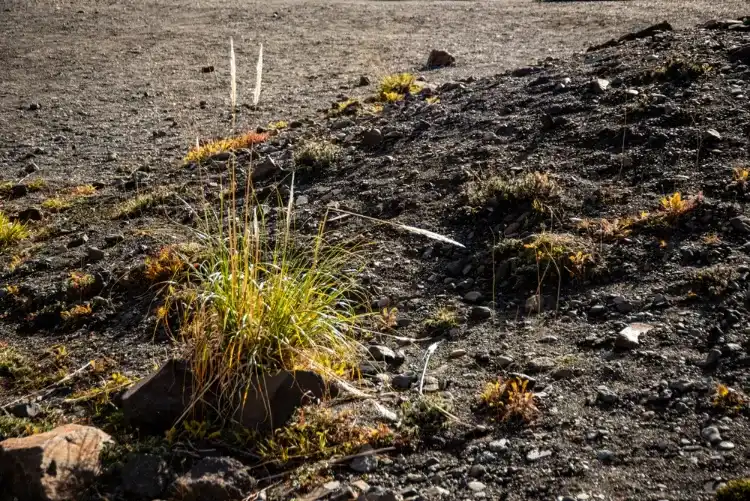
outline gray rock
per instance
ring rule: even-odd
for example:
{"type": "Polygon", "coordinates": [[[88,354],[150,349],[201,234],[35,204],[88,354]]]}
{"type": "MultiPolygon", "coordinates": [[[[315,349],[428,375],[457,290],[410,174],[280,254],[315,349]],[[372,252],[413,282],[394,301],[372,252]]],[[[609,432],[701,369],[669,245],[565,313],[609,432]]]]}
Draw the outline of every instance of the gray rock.
{"type": "Polygon", "coordinates": [[[702,429],[701,432],[701,437],[705,442],[709,442],[710,444],[715,445],[721,442],[722,440],[719,430],[716,426],[710,426],[702,429]]]}
{"type": "Polygon", "coordinates": [[[499,440],[493,441],[488,444],[488,448],[491,452],[498,453],[504,453],[508,451],[508,439],[501,439],[499,440]]]}
{"type": "Polygon", "coordinates": [[[468,292],[464,297],[464,300],[471,303],[474,303],[480,300],[481,300],[482,296],[481,292],[475,291],[470,291],[472,292],[468,292]]]}
{"type": "Polygon", "coordinates": [[[704,134],[704,141],[709,141],[707,142],[716,141],[721,141],[722,137],[720,133],[714,129],[708,129],[704,134]]]}
{"type": "Polygon", "coordinates": [[[391,381],[391,386],[396,389],[407,390],[411,388],[415,382],[417,378],[414,374],[406,373],[394,376],[391,381]]]}
{"type": "Polygon", "coordinates": [[[148,454],[131,453],[127,456],[121,471],[121,478],[123,490],[127,493],[139,498],[152,499],[160,497],[167,487],[172,479],[173,474],[168,465],[163,459],[156,455],[148,454]]]}
{"type": "Polygon", "coordinates": [[[622,349],[633,349],[638,347],[640,335],[647,332],[653,328],[651,325],[638,323],[634,323],[627,326],[619,332],[615,340],[615,347],[622,349]]]}
{"type": "Polygon", "coordinates": [[[548,450],[533,449],[526,454],[526,460],[529,462],[534,462],[552,455],[552,451],[548,450]]]}
{"type": "Polygon", "coordinates": [[[499,356],[494,359],[496,364],[501,368],[505,368],[512,364],[515,360],[511,357],[507,356],[499,356]]]}
{"type": "Polygon", "coordinates": [[[43,213],[40,208],[34,207],[30,207],[23,210],[18,213],[18,218],[21,222],[34,221],[41,221],[43,218],[43,213]]]}
{"type": "Polygon", "coordinates": [[[633,310],[633,306],[627,299],[622,296],[618,296],[613,299],[614,305],[618,312],[626,314],[631,312],[633,310]]]}
{"type": "Polygon", "coordinates": [[[109,162],[116,161],[118,158],[118,154],[115,152],[109,152],[107,156],[107,161],[111,161],[109,162]]]}
{"type": "Polygon", "coordinates": [[[455,57],[451,54],[445,50],[433,49],[430,53],[426,64],[427,68],[438,68],[442,67],[451,66],[455,64],[455,57]]]}
{"type": "Polygon", "coordinates": [[[213,501],[232,501],[244,498],[256,485],[255,479],[249,475],[245,466],[235,459],[226,457],[207,457],[197,462],[187,474],[177,479],[172,487],[172,491],[177,495],[181,501],[203,501],[209,499],[213,501]]]}
{"type": "Polygon", "coordinates": [[[453,351],[449,354],[449,358],[453,359],[460,358],[466,355],[467,354],[466,350],[462,349],[457,349],[453,351]]]}
{"type": "Polygon", "coordinates": [[[33,418],[41,413],[41,408],[38,403],[28,402],[21,402],[10,406],[3,409],[5,411],[16,417],[21,418],[33,418]]]}
{"type": "Polygon", "coordinates": [[[95,262],[104,259],[105,255],[104,251],[95,247],[87,247],[86,251],[87,255],[87,259],[92,262],[95,262]]]}
{"type": "Polygon", "coordinates": [[[425,490],[425,496],[428,498],[440,498],[450,496],[450,491],[442,487],[438,486],[433,486],[425,490]]]}
{"type": "Polygon", "coordinates": [[[67,247],[68,249],[78,247],[87,243],[89,239],[87,235],[84,234],[74,238],[68,242],[67,247]]]}
{"type": "Polygon", "coordinates": [[[366,129],[368,130],[363,131],[361,138],[362,144],[369,147],[375,147],[381,144],[383,140],[383,135],[380,130],[376,128],[366,129]]]}
{"type": "Polygon", "coordinates": [[[528,365],[527,370],[531,373],[535,373],[546,372],[550,371],[555,368],[555,361],[548,357],[539,357],[531,360],[528,365]]]}
{"type": "Polygon", "coordinates": [[[607,463],[614,461],[615,457],[616,457],[614,452],[613,451],[604,449],[605,450],[600,450],[596,452],[597,458],[600,462],[607,463]]]}
{"type": "Polygon", "coordinates": [[[551,372],[550,376],[555,380],[564,380],[573,378],[575,376],[575,372],[572,368],[568,367],[560,367],[551,372]]]}
{"type": "Polygon", "coordinates": [[[475,464],[470,467],[470,468],[468,473],[470,477],[475,478],[480,478],[485,475],[486,471],[486,467],[484,465],[480,464],[475,464]]]}
{"type": "Polygon", "coordinates": [[[604,315],[607,311],[607,310],[606,306],[602,305],[596,305],[592,307],[591,307],[589,311],[589,314],[593,316],[599,316],[604,315]]]}
{"type": "Polygon", "coordinates": [[[440,387],[439,381],[436,377],[432,376],[426,376],[424,379],[423,388],[422,388],[425,393],[433,393],[439,391],[440,387]]]}
{"type": "Polygon", "coordinates": [[[729,441],[722,441],[718,443],[717,448],[722,451],[729,451],[734,449],[735,448],[735,444],[729,441]]]}
{"type": "Polygon", "coordinates": [[[743,215],[739,215],[729,220],[730,224],[734,230],[743,233],[750,233],[750,218],[743,215]]]}
{"type": "Polygon", "coordinates": [[[119,233],[114,233],[116,234],[110,234],[105,236],[104,238],[105,242],[108,247],[113,246],[125,240],[125,236],[124,235],[119,233]]]}
{"type": "Polygon", "coordinates": [[[618,395],[607,387],[602,385],[597,388],[597,400],[602,403],[606,405],[610,405],[615,403],[618,399],[618,395]]]}
{"type": "Polygon", "coordinates": [[[721,350],[714,348],[708,352],[705,362],[705,365],[708,367],[714,366],[718,364],[721,358],[722,354],[721,350]]]}
{"type": "Polygon", "coordinates": [[[372,345],[368,347],[368,350],[373,359],[377,361],[383,361],[389,363],[393,363],[396,359],[396,355],[394,351],[387,347],[382,345],[372,345]]]}
{"type": "Polygon", "coordinates": [[[143,379],[126,391],[122,398],[122,408],[125,420],[132,426],[155,432],[160,432],[170,429],[176,421],[183,414],[190,402],[192,390],[193,377],[187,362],[173,359],[164,364],[157,372],[143,379]]]}
{"type": "Polygon", "coordinates": [[[253,182],[258,182],[266,179],[272,176],[280,170],[278,166],[274,160],[270,157],[266,157],[263,161],[259,162],[253,169],[251,177],[253,182]]]}
{"type": "Polygon", "coordinates": [[[467,485],[471,491],[476,492],[480,492],[484,490],[485,490],[486,486],[482,482],[476,481],[472,481],[467,484],[467,485]]]}
{"type": "Polygon", "coordinates": [[[601,94],[605,92],[609,87],[610,83],[607,79],[597,78],[592,81],[590,85],[591,90],[595,93],[601,94]]]}
{"type": "Polygon", "coordinates": [[[370,79],[367,76],[363,75],[361,75],[358,84],[359,87],[369,86],[371,83],[370,79]]]}
{"type": "Polygon", "coordinates": [[[471,310],[471,314],[470,315],[472,319],[477,320],[485,320],[491,318],[493,313],[491,308],[484,306],[473,306],[471,310]]]}
{"type": "MultiPolygon", "coordinates": [[[[350,468],[356,472],[361,473],[371,473],[377,470],[378,464],[379,464],[378,459],[373,453],[361,456],[357,456],[350,461],[350,468]]],[[[358,453],[367,453],[373,450],[372,446],[366,445],[360,449],[358,453]]]]}

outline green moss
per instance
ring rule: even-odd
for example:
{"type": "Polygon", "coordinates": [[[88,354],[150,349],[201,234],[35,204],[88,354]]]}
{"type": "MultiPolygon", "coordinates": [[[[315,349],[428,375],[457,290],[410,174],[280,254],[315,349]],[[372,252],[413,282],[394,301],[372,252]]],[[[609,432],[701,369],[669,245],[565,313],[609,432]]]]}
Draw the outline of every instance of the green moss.
{"type": "Polygon", "coordinates": [[[422,395],[415,399],[404,402],[401,407],[404,428],[409,431],[411,435],[419,435],[424,436],[433,435],[448,427],[450,420],[450,414],[453,410],[453,403],[438,394],[430,394],[428,395],[422,395]]]}
{"type": "Polygon", "coordinates": [[[716,497],[717,501],[750,501],[750,478],[746,478],[742,479],[730,480],[727,484],[719,489],[716,497]]]}

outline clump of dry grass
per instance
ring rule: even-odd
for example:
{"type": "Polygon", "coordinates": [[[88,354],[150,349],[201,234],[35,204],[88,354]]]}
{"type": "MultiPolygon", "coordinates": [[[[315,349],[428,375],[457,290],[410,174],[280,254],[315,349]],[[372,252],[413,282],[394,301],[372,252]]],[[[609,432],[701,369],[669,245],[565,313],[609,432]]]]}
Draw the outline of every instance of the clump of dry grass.
{"type": "Polygon", "coordinates": [[[115,207],[112,216],[113,219],[124,219],[136,216],[140,214],[144,211],[163,203],[173,196],[175,192],[167,188],[158,188],[151,192],[140,194],[121,203],[115,207]]]}
{"type": "Polygon", "coordinates": [[[559,196],[560,189],[556,181],[547,173],[533,172],[510,178],[499,176],[491,176],[487,178],[477,178],[468,183],[465,190],[468,202],[472,206],[480,206],[495,202],[542,204],[546,203],[559,196]]]}
{"type": "Polygon", "coordinates": [[[249,132],[235,137],[213,140],[191,148],[184,160],[184,164],[195,163],[200,163],[204,162],[213,156],[220,153],[236,151],[242,149],[246,149],[263,142],[267,140],[270,135],[266,133],[249,132]]]}
{"type": "Polygon", "coordinates": [[[560,277],[564,274],[561,271],[565,270],[573,277],[583,277],[589,269],[593,268],[597,263],[598,256],[596,252],[594,243],[588,239],[565,233],[542,233],[530,236],[528,242],[523,245],[527,262],[532,262],[537,264],[538,269],[543,270],[540,277],[540,282],[548,274],[560,277]]]}
{"type": "Polygon", "coordinates": [[[26,225],[16,220],[11,220],[2,212],[0,212],[0,250],[7,248],[29,237],[29,234],[26,225]]]}
{"type": "Polygon", "coordinates": [[[321,460],[336,456],[349,455],[355,453],[364,445],[368,444],[376,448],[390,445],[394,441],[395,433],[385,425],[371,426],[360,424],[354,414],[350,411],[336,412],[322,405],[299,408],[293,421],[287,426],[277,429],[271,437],[261,444],[259,450],[262,457],[280,463],[321,460]]]}
{"type": "Polygon", "coordinates": [[[328,141],[320,140],[309,140],[303,142],[295,148],[294,155],[294,160],[295,166],[299,169],[308,169],[319,170],[328,168],[339,158],[341,151],[340,147],[328,141]]]}
{"type": "Polygon", "coordinates": [[[144,275],[149,280],[154,282],[173,279],[178,275],[186,272],[188,268],[188,264],[185,258],[172,246],[166,246],[161,248],[155,256],[148,256],[145,261],[144,275]]]}
{"type": "Polygon", "coordinates": [[[527,389],[528,381],[515,378],[507,380],[500,379],[487,384],[484,390],[479,396],[479,409],[490,414],[497,420],[501,421],[519,423],[528,423],[533,421],[539,416],[539,411],[536,405],[534,394],[527,389]]]}
{"type": "Polygon", "coordinates": [[[72,207],[72,202],[69,200],[58,196],[48,198],[42,202],[41,207],[51,212],[62,212],[72,207]]]}

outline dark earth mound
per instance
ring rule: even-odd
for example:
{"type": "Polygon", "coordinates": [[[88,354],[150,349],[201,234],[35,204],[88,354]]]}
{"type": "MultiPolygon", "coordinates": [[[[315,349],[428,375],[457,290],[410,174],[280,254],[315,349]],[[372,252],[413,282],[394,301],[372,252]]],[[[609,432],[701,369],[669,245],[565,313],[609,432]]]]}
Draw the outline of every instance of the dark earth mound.
{"type": "MultiPolygon", "coordinates": [[[[358,235],[372,243],[362,280],[378,305],[398,308],[396,335],[420,341],[406,344],[386,335],[373,341],[404,352],[406,362],[370,380],[384,406],[394,409],[416,390],[394,391],[389,382],[400,374],[421,374],[426,346],[441,341],[428,366],[429,387],[452,401],[457,421],[419,446],[383,456],[366,476],[367,484],[395,491],[407,499],[713,499],[718,485],[750,471],[750,433],[746,409],[727,409],[714,399],[718,384],[749,391],[750,218],[747,214],[750,58],[746,23],[718,23],[674,32],[669,25],[604,44],[567,59],[550,58],[490,77],[423,85],[426,90],[384,107],[382,114],[299,120],[255,150],[256,164],[270,158],[282,169],[256,184],[261,193],[288,195],[293,152],[306,140],[329,140],[343,147],[341,158],[332,167],[297,176],[294,190],[299,230],[310,233],[327,213],[332,237],[358,235]],[[473,411],[485,384],[510,373],[532,382],[541,416],[533,426],[511,427],[473,411]],[[435,231],[463,244],[463,248],[338,212],[334,209],[435,231]],[[443,307],[457,312],[457,326],[442,331],[429,325],[443,307]],[[651,326],[637,341],[619,332],[634,322],[651,326]],[[514,188],[522,179],[535,179],[551,190],[535,186],[529,195],[514,188]]],[[[31,207],[40,207],[42,220],[31,227],[44,233],[2,273],[2,309],[10,345],[40,357],[40,367],[56,363],[74,369],[89,359],[105,360],[124,374],[142,375],[173,349],[155,320],[159,289],[143,278],[144,257],[186,237],[202,192],[214,197],[226,182],[226,164],[217,161],[205,169],[189,165],[84,176],[66,185],[33,190],[9,187],[1,208],[14,217],[31,207]],[[41,201],[83,183],[96,190],[59,213],[41,201]],[[122,202],[147,193],[153,198],[128,214],[116,214],[122,202]],[[61,315],[78,305],[91,305],[92,315],[60,322],[61,315]],[[62,357],[54,346],[73,345],[76,351],[62,357]],[[91,275],[83,284],[71,272],[91,275]]],[[[47,414],[63,413],[104,426],[107,420],[86,407],[64,402],[65,387],[42,399],[47,414]]],[[[7,155],[14,165],[31,165],[36,155],[20,144],[7,155]]],[[[332,475],[344,486],[362,476],[343,465],[334,467],[332,475]]],[[[201,452],[164,454],[185,470],[201,452]]],[[[290,499],[292,494],[275,484],[268,499],[290,499]]],[[[120,496],[116,482],[99,487],[120,496]]],[[[7,401],[27,392],[14,387],[7,401]]]]}

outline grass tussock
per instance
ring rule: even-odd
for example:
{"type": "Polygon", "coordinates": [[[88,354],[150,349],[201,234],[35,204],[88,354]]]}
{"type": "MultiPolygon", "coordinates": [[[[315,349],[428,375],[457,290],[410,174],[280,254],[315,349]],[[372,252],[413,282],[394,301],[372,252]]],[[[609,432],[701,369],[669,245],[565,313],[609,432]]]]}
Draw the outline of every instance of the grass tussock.
{"type": "Polygon", "coordinates": [[[334,378],[350,374],[357,365],[363,349],[354,337],[364,315],[358,312],[358,291],[351,272],[356,256],[346,249],[327,245],[321,232],[307,241],[299,241],[294,234],[291,207],[279,213],[274,225],[265,220],[246,197],[246,206],[236,207],[232,202],[217,214],[206,216],[204,237],[205,260],[192,268],[189,281],[194,292],[186,295],[185,314],[180,334],[190,351],[190,357],[197,380],[197,395],[205,386],[217,384],[223,396],[221,414],[231,414],[239,407],[246,392],[251,391],[255,376],[266,371],[307,369],[334,378]]]}
{"type": "Polygon", "coordinates": [[[716,491],[716,501],[746,501],[750,499],[750,478],[739,479],[731,480],[716,491]]]}
{"type": "Polygon", "coordinates": [[[571,277],[584,277],[587,271],[593,268],[597,263],[597,256],[594,243],[588,239],[565,233],[540,233],[532,236],[523,246],[523,255],[529,263],[536,263],[538,269],[543,271],[543,275],[548,275],[561,277],[566,270],[571,277]]]}
{"type": "Polygon", "coordinates": [[[259,449],[262,457],[280,463],[321,460],[336,456],[344,456],[354,454],[364,445],[368,444],[376,448],[391,445],[395,438],[394,432],[384,424],[369,426],[359,423],[355,415],[349,411],[336,412],[324,406],[318,405],[305,407],[298,410],[296,416],[290,424],[275,431],[273,435],[262,444],[259,449]]]}
{"type": "Polygon", "coordinates": [[[435,330],[448,330],[459,326],[459,318],[457,313],[453,308],[443,307],[438,310],[432,317],[426,320],[425,324],[428,329],[435,330]]]}
{"type": "Polygon", "coordinates": [[[5,249],[29,237],[29,233],[27,227],[22,223],[18,221],[9,219],[4,213],[0,212],[0,250],[5,249]]]}
{"type": "Polygon", "coordinates": [[[47,186],[46,181],[42,178],[37,177],[28,182],[26,186],[30,192],[36,192],[44,190],[47,186]]]}
{"type": "Polygon", "coordinates": [[[83,292],[95,284],[95,277],[92,275],[84,272],[74,271],[70,272],[67,284],[67,288],[70,290],[74,290],[83,292]]]}
{"type": "Polygon", "coordinates": [[[484,390],[479,396],[479,409],[491,415],[498,421],[518,423],[531,423],[539,416],[539,411],[536,405],[534,394],[527,389],[528,381],[517,379],[504,380],[500,378],[498,380],[487,384],[484,390]]]}
{"type": "Polygon", "coordinates": [[[414,399],[405,401],[401,407],[401,412],[403,417],[402,422],[403,426],[407,433],[413,437],[424,436],[432,436],[449,427],[453,408],[452,402],[438,394],[429,394],[427,395],[421,395],[414,399]]]}
{"type": "Polygon", "coordinates": [[[21,438],[49,431],[53,428],[50,423],[36,423],[26,418],[20,418],[2,413],[0,413],[0,441],[10,438],[21,438]]]}
{"type": "Polygon", "coordinates": [[[56,196],[48,198],[42,202],[41,207],[44,209],[54,213],[62,212],[72,207],[72,202],[65,198],[56,196]]]}
{"type": "Polygon", "coordinates": [[[417,82],[416,78],[413,74],[407,73],[401,73],[386,76],[381,80],[378,92],[378,99],[383,102],[396,102],[404,99],[407,94],[416,94],[421,90],[421,86],[417,82]]]}
{"type": "Polygon", "coordinates": [[[468,183],[465,191],[469,205],[474,206],[481,206],[493,203],[528,203],[534,205],[547,203],[560,195],[560,189],[556,181],[548,173],[532,172],[519,176],[510,178],[499,176],[493,176],[482,179],[478,178],[468,183]]]}
{"type": "Polygon", "coordinates": [[[84,319],[90,316],[93,312],[92,307],[88,304],[79,304],[81,305],[76,305],[67,310],[62,311],[60,314],[61,319],[65,322],[69,323],[79,321],[84,319]]]}
{"type": "Polygon", "coordinates": [[[184,158],[184,164],[195,163],[202,163],[214,156],[220,153],[236,151],[242,149],[246,149],[266,141],[270,135],[266,133],[249,132],[236,137],[213,140],[191,148],[184,158]]]}
{"type": "Polygon", "coordinates": [[[318,140],[309,140],[303,142],[295,148],[294,155],[294,163],[297,169],[306,170],[304,169],[320,170],[328,168],[339,158],[341,151],[340,147],[328,141],[318,140]]]}
{"type": "Polygon", "coordinates": [[[145,261],[144,274],[149,281],[156,282],[175,279],[179,275],[186,273],[188,269],[188,262],[175,246],[166,246],[161,248],[156,255],[146,257],[145,261]]]}
{"type": "Polygon", "coordinates": [[[175,193],[167,188],[161,188],[148,193],[142,193],[117,205],[114,210],[112,216],[113,219],[125,219],[139,215],[145,211],[161,204],[168,200],[175,193]]]}

